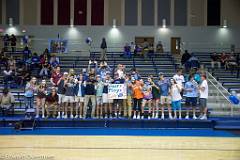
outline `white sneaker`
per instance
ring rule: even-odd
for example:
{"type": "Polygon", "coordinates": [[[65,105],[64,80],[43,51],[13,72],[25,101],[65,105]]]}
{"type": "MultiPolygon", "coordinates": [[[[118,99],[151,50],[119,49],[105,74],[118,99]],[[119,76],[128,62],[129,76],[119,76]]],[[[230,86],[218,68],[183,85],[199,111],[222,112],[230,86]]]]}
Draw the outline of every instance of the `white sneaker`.
{"type": "Polygon", "coordinates": [[[74,118],[76,119],[80,116],[77,115],[76,114],[74,118]]]}
{"type": "Polygon", "coordinates": [[[60,113],[57,117],[57,119],[60,119],[61,118],[60,113]]]}
{"type": "Polygon", "coordinates": [[[164,115],[163,116],[162,114],[161,119],[164,120],[164,115]]]}
{"type": "Polygon", "coordinates": [[[179,119],[182,119],[181,115],[180,117],[179,115],[179,119]]]}
{"type": "Polygon", "coordinates": [[[141,116],[141,119],[144,119],[144,116],[141,116]]]}
{"type": "Polygon", "coordinates": [[[174,116],[173,119],[177,119],[177,116],[174,116]]]}
{"type": "Polygon", "coordinates": [[[140,119],[140,115],[139,116],[138,114],[137,119],[140,119]]]}
{"type": "Polygon", "coordinates": [[[36,115],[35,118],[39,118],[39,115],[36,115]]]}
{"type": "Polygon", "coordinates": [[[189,119],[189,115],[185,115],[187,116],[184,118],[188,120],[189,119]]]}
{"type": "Polygon", "coordinates": [[[149,121],[151,118],[149,115],[148,117],[149,121]]]}
{"type": "Polygon", "coordinates": [[[111,114],[109,117],[111,120],[113,118],[111,114]]]}
{"type": "Polygon", "coordinates": [[[66,119],[69,117],[66,115],[63,116],[65,120],[66,119]]]}
{"type": "Polygon", "coordinates": [[[81,120],[83,118],[81,114],[79,117],[81,120]]]}
{"type": "Polygon", "coordinates": [[[172,115],[169,115],[169,119],[173,119],[172,115]]]}
{"type": "Polygon", "coordinates": [[[153,113],[151,118],[154,119],[155,117],[153,113]]]}
{"type": "Polygon", "coordinates": [[[133,117],[133,119],[136,119],[137,118],[135,114],[133,117]]]}
{"type": "Polygon", "coordinates": [[[195,120],[198,118],[194,115],[193,118],[195,120]]]}
{"type": "Polygon", "coordinates": [[[205,115],[204,115],[199,119],[203,120],[207,120],[207,116],[205,115]]]}
{"type": "Polygon", "coordinates": [[[158,114],[156,114],[155,117],[155,119],[158,119],[158,114]]]}
{"type": "Polygon", "coordinates": [[[45,118],[44,114],[43,116],[42,114],[42,118],[45,118]]]}

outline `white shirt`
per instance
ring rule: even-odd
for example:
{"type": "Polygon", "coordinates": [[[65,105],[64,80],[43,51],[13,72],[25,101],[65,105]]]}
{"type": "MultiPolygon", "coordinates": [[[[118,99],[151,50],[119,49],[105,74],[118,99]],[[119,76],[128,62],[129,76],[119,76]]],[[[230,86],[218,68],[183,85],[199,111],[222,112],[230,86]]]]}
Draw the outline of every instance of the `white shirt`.
{"type": "Polygon", "coordinates": [[[179,85],[178,86],[181,90],[182,87],[178,84],[176,84],[176,85],[173,85],[171,91],[171,95],[172,101],[178,101],[182,99],[180,92],[181,91],[177,88],[177,85],[179,85]]]}
{"type": "Polygon", "coordinates": [[[205,88],[203,92],[200,88],[200,91],[200,98],[206,98],[207,100],[208,96],[208,87],[207,80],[204,80],[204,82],[203,80],[200,86],[201,89],[202,88],[204,87],[205,88]]]}
{"type": "Polygon", "coordinates": [[[178,76],[180,75],[176,74],[175,74],[173,77],[173,79],[178,83],[176,84],[180,84],[182,87],[184,82],[185,82],[184,77],[183,75],[178,76]]]}

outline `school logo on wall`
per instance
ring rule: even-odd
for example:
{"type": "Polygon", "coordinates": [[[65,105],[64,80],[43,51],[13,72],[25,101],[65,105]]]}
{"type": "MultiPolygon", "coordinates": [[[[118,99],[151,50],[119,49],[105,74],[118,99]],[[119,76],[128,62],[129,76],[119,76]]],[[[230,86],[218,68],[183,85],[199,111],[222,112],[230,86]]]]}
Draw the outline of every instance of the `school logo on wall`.
{"type": "Polygon", "coordinates": [[[125,84],[110,84],[108,88],[108,98],[111,99],[126,99],[127,97],[127,89],[125,84]]]}

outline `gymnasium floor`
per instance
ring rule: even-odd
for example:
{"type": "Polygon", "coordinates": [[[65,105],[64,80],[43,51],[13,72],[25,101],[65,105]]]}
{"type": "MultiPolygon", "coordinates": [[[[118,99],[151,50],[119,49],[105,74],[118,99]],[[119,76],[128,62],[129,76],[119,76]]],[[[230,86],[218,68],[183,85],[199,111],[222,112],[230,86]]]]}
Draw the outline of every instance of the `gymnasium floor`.
{"type": "Polygon", "coordinates": [[[23,131],[19,132],[8,129],[1,129],[0,134],[0,160],[15,160],[19,159],[24,160],[104,160],[144,160],[148,159],[155,160],[240,160],[240,136],[239,132],[219,131],[209,129],[191,130],[184,129],[178,130],[130,129],[37,129],[33,131],[23,131]]]}

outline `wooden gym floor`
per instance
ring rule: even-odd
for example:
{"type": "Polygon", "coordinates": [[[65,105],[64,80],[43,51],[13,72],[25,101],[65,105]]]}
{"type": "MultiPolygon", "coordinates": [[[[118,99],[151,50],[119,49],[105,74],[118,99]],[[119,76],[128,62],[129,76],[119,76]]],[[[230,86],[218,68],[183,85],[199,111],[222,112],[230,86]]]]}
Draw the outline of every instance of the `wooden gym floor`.
{"type": "Polygon", "coordinates": [[[58,136],[54,135],[50,136],[31,136],[19,135],[15,136],[11,135],[12,136],[0,136],[0,160],[34,160],[108,160],[240,160],[240,138],[220,137],[193,137],[183,136],[179,137],[153,136],[58,136]]]}

